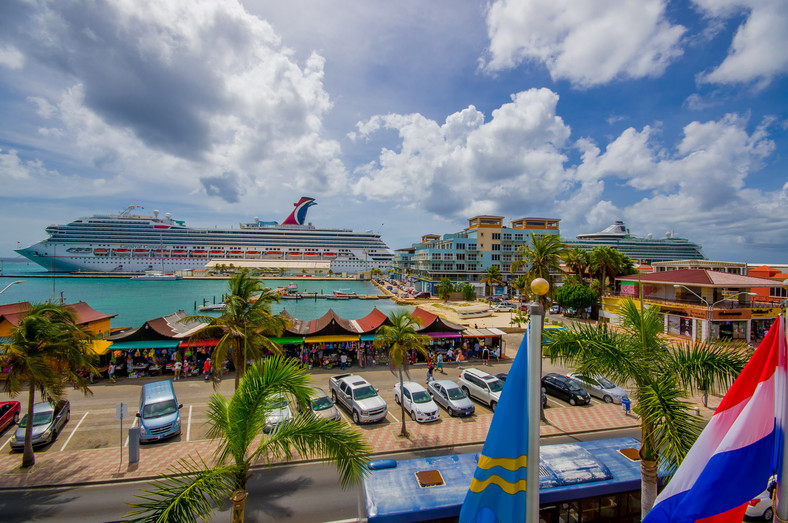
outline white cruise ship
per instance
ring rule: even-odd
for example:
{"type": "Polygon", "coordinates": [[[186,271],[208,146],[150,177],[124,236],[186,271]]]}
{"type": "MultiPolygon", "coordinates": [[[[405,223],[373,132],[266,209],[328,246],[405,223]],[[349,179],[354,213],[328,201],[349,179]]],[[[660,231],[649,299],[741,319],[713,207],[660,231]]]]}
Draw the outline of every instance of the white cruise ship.
{"type": "Polygon", "coordinates": [[[330,261],[330,269],[336,273],[357,273],[376,268],[386,271],[395,255],[381,239],[379,233],[354,231],[347,229],[320,229],[304,223],[307,211],[315,203],[314,198],[302,197],[284,223],[259,221],[256,217],[253,223],[240,224],[240,228],[204,229],[186,227],[184,221],[176,220],[168,213],[161,218],[156,210],[151,217],[135,214],[139,206],[130,206],[119,214],[97,215],[78,219],[65,225],[52,225],[46,228],[49,238],[16,252],[52,272],[119,272],[140,273],[151,270],[176,271],[202,269],[212,260],[226,260],[228,264],[235,260],[299,260],[330,261]]]}

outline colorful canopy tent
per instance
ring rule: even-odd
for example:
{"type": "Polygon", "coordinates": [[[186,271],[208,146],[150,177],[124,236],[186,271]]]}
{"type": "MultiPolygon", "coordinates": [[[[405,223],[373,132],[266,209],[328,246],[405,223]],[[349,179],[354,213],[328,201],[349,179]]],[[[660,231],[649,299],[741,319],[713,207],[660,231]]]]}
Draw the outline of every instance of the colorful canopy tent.
{"type": "Polygon", "coordinates": [[[416,309],[410,314],[413,318],[418,320],[421,326],[418,330],[419,334],[439,333],[461,333],[465,327],[456,324],[418,307],[416,309]]]}
{"type": "Polygon", "coordinates": [[[121,332],[113,335],[108,338],[113,341],[138,341],[183,339],[188,338],[209,324],[206,323],[194,321],[183,321],[187,316],[183,310],[171,314],[148,321],[139,328],[121,332]]]}

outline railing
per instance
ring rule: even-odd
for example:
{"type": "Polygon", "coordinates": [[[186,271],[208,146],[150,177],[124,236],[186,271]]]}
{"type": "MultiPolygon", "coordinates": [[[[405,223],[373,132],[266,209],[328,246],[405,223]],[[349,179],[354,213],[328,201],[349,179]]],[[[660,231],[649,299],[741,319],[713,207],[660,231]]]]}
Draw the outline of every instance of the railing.
{"type": "MultiPolygon", "coordinates": [[[[714,310],[722,309],[726,309],[730,310],[735,309],[772,308],[779,306],[779,302],[750,301],[744,302],[740,302],[735,299],[730,300],[725,300],[718,302],[714,305],[714,310]]],[[[680,305],[698,307],[704,309],[708,309],[708,305],[698,300],[690,300],[672,299],[644,296],[644,300],[653,303],[668,305],[680,305]]],[[[619,292],[606,292],[605,296],[624,298],[631,298],[636,301],[638,296],[624,295],[619,292]]]]}

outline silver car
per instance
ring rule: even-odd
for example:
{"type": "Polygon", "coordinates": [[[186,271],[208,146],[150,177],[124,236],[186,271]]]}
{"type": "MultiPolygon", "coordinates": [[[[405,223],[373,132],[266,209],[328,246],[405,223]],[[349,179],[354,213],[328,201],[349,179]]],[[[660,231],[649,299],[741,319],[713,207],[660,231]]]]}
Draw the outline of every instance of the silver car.
{"type": "MultiPolygon", "coordinates": [[[[314,387],[313,391],[310,395],[310,402],[308,409],[318,417],[332,420],[336,420],[340,419],[340,413],[325,391],[318,387],[314,387]]],[[[299,404],[297,408],[300,413],[303,409],[299,404]]]]}
{"type": "Polygon", "coordinates": [[[469,416],[474,414],[475,408],[472,402],[463,391],[458,384],[450,380],[438,380],[432,381],[428,384],[428,391],[433,398],[434,402],[446,409],[450,416],[469,416]]]}
{"type": "MultiPolygon", "coordinates": [[[[60,400],[53,404],[45,402],[37,403],[33,406],[32,429],[32,446],[46,445],[54,441],[70,418],[70,404],[68,400],[60,400]]],[[[28,417],[26,414],[19,423],[14,435],[10,441],[10,447],[14,450],[20,450],[24,448],[24,444],[25,432],[28,421],[28,417]]]]}
{"type": "Polygon", "coordinates": [[[608,403],[621,404],[623,398],[628,398],[626,391],[622,388],[614,384],[609,380],[601,376],[595,375],[586,375],[578,373],[570,373],[567,376],[575,381],[592,396],[599,398],[608,403]]]}
{"type": "Polygon", "coordinates": [[[277,394],[272,400],[267,414],[265,420],[266,424],[262,430],[266,433],[270,432],[293,418],[292,412],[289,405],[286,397],[282,394],[277,394]]]}

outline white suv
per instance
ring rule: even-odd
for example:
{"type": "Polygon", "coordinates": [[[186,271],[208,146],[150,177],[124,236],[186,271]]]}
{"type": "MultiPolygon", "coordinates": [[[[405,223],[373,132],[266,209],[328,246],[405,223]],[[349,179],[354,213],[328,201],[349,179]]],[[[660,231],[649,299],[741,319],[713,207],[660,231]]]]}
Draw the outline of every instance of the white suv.
{"type": "Polygon", "coordinates": [[[474,368],[470,368],[462,371],[458,381],[460,386],[467,396],[490,406],[491,410],[495,411],[498,402],[499,402],[504,383],[496,377],[485,372],[474,368]]]}

